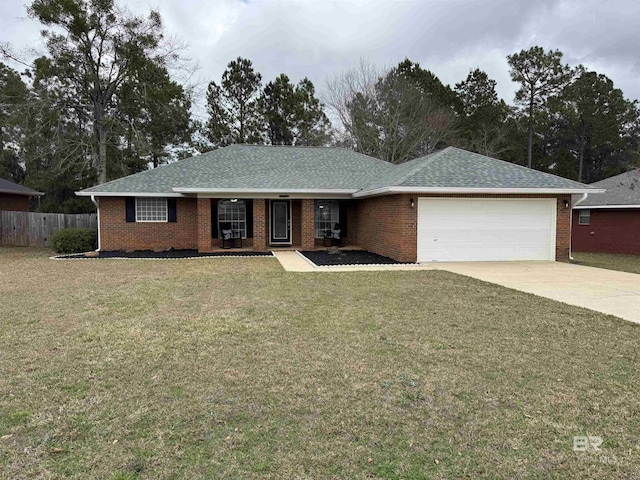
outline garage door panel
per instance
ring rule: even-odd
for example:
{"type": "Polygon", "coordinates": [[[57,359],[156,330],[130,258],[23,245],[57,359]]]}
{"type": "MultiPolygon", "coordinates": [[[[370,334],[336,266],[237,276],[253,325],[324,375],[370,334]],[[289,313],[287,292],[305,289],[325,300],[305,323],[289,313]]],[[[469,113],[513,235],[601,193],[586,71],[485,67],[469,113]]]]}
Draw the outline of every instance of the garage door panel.
{"type": "Polygon", "coordinates": [[[553,260],[555,245],[555,199],[526,200],[522,199],[434,199],[420,198],[418,202],[418,261],[490,261],[513,260],[553,260]]]}

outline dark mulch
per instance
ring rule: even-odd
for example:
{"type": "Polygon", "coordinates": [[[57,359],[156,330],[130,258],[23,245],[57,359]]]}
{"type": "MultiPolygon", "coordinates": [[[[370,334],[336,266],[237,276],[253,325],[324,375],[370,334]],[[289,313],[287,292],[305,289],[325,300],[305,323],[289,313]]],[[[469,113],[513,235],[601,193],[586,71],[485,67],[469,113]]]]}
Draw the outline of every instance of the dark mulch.
{"type": "Polygon", "coordinates": [[[326,251],[301,251],[302,254],[318,266],[360,265],[377,264],[398,264],[402,263],[387,257],[381,256],[371,252],[354,250],[341,250],[336,253],[330,253],[326,251]]]}
{"type": "Polygon", "coordinates": [[[121,251],[101,251],[98,257],[86,257],[82,254],[67,255],[56,257],[63,259],[96,258],[100,259],[107,258],[120,258],[143,259],[174,259],[187,258],[210,257],[242,257],[265,256],[272,256],[272,252],[235,251],[231,248],[229,251],[221,252],[203,253],[196,250],[174,250],[155,252],[150,250],[129,252],[121,251]]]}

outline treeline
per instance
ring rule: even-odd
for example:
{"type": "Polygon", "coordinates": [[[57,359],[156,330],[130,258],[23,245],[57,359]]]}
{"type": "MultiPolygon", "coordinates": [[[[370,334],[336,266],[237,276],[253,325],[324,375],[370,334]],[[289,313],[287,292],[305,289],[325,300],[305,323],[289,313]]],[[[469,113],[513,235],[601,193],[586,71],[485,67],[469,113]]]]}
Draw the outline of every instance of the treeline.
{"type": "Polygon", "coordinates": [[[160,15],[153,10],[145,17],[134,15],[109,0],[35,0],[28,9],[29,16],[43,23],[47,54],[27,64],[1,43],[0,49],[4,56],[25,66],[20,72],[0,62],[0,176],[46,192],[40,210],[72,213],[92,210],[93,205],[72,195],[77,190],[236,142],[282,145],[341,145],[397,164],[451,145],[589,183],[638,165],[640,120],[637,102],[627,100],[608,77],[582,67],[563,64],[561,52],[534,47],[507,57],[513,81],[520,85],[512,106],[497,97],[496,82],[478,68],[452,87],[443,84],[434,73],[407,59],[392,68],[380,68],[364,62],[328,80],[322,101],[308,77],[294,84],[284,72],[265,84],[250,60],[239,57],[229,63],[219,82],[210,82],[206,93],[207,121],[196,121],[191,112],[195,92],[177,78],[187,62],[181,55],[181,46],[165,35],[160,15]]]}

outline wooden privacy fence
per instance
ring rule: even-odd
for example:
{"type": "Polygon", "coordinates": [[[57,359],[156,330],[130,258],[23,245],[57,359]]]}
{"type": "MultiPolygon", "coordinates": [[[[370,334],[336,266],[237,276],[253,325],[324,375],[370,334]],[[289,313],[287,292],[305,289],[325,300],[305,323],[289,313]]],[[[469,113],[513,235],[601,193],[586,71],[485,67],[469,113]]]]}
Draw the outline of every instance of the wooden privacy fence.
{"type": "Polygon", "coordinates": [[[51,235],[64,228],[86,228],[97,229],[97,214],[71,214],[0,211],[0,245],[11,246],[24,246],[41,247],[50,246],[51,235]]]}

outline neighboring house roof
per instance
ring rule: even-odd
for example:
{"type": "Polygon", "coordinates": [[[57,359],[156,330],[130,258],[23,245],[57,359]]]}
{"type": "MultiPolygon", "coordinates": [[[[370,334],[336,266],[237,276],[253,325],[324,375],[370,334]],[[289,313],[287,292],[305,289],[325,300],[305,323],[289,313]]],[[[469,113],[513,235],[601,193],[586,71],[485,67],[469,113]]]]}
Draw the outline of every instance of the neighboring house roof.
{"type": "Polygon", "coordinates": [[[405,191],[489,191],[576,192],[593,191],[594,187],[452,147],[400,165],[394,165],[347,149],[327,147],[266,146],[234,145],[76,192],[80,195],[115,196],[142,194],[179,195],[193,193],[251,192],[328,193],[358,196],[364,196],[405,191]]]}
{"type": "Polygon", "coordinates": [[[10,194],[17,195],[23,195],[31,197],[34,196],[41,196],[45,194],[26,187],[18,184],[5,179],[0,178],[0,193],[10,194]]]}
{"type": "Polygon", "coordinates": [[[589,196],[575,208],[581,209],[588,208],[640,208],[640,171],[636,169],[596,182],[592,183],[591,186],[607,190],[603,193],[597,193],[589,196]]]}

